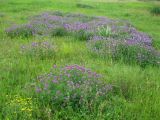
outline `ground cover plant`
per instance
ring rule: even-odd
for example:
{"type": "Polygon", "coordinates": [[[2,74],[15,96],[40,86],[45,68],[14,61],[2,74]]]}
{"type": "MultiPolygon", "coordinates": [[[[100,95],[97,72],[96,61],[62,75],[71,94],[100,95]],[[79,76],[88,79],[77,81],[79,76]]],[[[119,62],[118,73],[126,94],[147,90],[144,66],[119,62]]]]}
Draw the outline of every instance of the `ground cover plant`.
{"type": "Polygon", "coordinates": [[[80,0],[82,1],[72,0],[68,1],[62,0],[29,0],[25,1],[17,0],[2,0],[0,6],[0,87],[0,119],[5,120],[86,120],[159,120],[160,116],[160,96],[159,92],[160,88],[160,74],[159,70],[160,60],[160,39],[159,15],[154,15],[149,11],[153,8],[160,5],[158,1],[145,1],[134,0],[130,1],[108,0],[80,0]]]}
{"type": "Polygon", "coordinates": [[[47,41],[42,41],[38,42],[33,42],[28,45],[23,45],[21,46],[21,50],[22,54],[23,54],[29,57],[34,57],[40,59],[50,58],[54,58],[56,54],[57,49],[56,46],[57,45],[54,45],[51,43],[47,41]]]}
{"type": "Polygon", "coordinates": [[[43,102],[45,98],[46,99],[45,101],[48,105],[48,101],[51,105],[50,106],[54,108],[55,106],[58,108],[65,107],[69,106],[76,110],[79,110],[84,107],[91,112],[93,112],[92,109],[98,105],[109,96],[109,95],[112,90],[112,85],[106,83],[100,80],[101,75],[97,74],[96,72],[92,72],[91,70],[79,65],[72,65],[66,66],[63,68],[59,68],[55,65],[54,64],[52,71],[48,74],[40,76],[38,76],[37,84],[35,88],[36,92],[41,95],[39,97],[43,102]],[[50,97],[49,98],[49,99],[46,98],[50,97]]]}
{"type": "MultiPolygon", "coordinates": [[[[36,16],[32,18],[32,19],[28,24],[15,26],[11,27],[6,30],[7,35],[11,37],[18,37],[16,36],[23,37],[34,36],[38,35],[47,36],[66,36],[68,35],[73,36],[77,39],[86,41],[89,40],[88,45],[91,52],[95,52],[101,56],[107,56],[114,60],[122,60],[126,63],[137,63],[144,67],[149,64],[157,66],[159,66],[160,56],[159,57],[159,52],[155,50],[152,46],[152,38],[145,34],[137,30],[129,23],[125,21],[119,20],[115,20],[104,17],[91,16],[87,16],[82,14],[75,14],[67,13],[67,14],[59,12],[60,13],[54,12],[47,12],[36,16]]],[[[39,46],[43,46],[42,48],[46,47],[48,49],[48,43],[41,44],[32,43],[32,46],[37,48],[39,46]]],[[[49,53],[49,51],[45,52],[41,49],[39,50],[44,52],[40,54],[45,54],[49,53]]],[[[42,57],[44,57],[45,58],[46,57],[42,55],[42,57]]]]}

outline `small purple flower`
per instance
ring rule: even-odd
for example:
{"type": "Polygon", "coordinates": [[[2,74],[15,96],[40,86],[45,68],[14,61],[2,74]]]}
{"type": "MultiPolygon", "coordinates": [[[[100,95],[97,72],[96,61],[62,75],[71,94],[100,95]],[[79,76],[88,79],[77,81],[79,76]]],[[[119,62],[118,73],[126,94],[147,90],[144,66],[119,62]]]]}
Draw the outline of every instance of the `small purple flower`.
{"type": "Polygon", "coordinates": [[[39,93],[43,90],[41,88],[37,87],[36,90],[37,93],[39,93]]]}
{"type": "Polygon", "coordinates": [[[68,74],[67,74],[68,78],[72,75],[68,74]]]}
{"type": "Polygon", "coordinates": [[[58,83],[59,82],[55,79],[51,81],[54,83],[58,83]]]}
{"type": "Polygon", "coordinates": [[[54,65],[53,68],[57,68],[57,65],[54,65]]]}

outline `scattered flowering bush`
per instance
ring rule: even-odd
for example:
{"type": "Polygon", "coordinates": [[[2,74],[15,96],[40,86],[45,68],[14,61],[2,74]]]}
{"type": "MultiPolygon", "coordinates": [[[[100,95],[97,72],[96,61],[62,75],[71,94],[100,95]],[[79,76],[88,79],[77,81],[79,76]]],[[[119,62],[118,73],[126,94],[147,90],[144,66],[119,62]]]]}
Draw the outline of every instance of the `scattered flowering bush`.
{"type": "Polygon", "coordinates": [[[121,59],[122,60],[126,63],[135,63],[139,64],[142,67],[144,67],[148,65],[159,66],[159,56],[158,54],[154,49],[145,47],[144,46],[136,45],[131,45],[121,44],[116,47],[116,50],[113,55],[113,59],[117,60],[121,59]]]}
{"type": "MultiPolygon", "coordinates": [[[[47,12],[40,15],[34,16],[27,24],[14,26],[10,28],[7,29],[6,32],[9,36],[14,37],[20,36],[25,37],[27,37],[37,35],[44,35],[59,36],[63,36],[70,33],[71,37],[75,32],[76,36],[79,34],[78,36],[81,36],[83,30],[85,33],[93,33],[91,34],[107,37],[111,33],[118,33],[121,31],[125,31],[125,29],[129,30],[129,26],[123,21],[114,20],[103,17],[93,17],[80,14],[64,14],[60,12],[47,12]]],[[[89,37],[83,37],[84,40],[88,40],[91,38],[89,37]]]]}
{"type": "Polygon", "coordinates": [[[119,41],[111,39],[105,40],[101,40],[102,39],[98,40],[90,40],[87,44],[87,46],[91,52],[104,57],[110,58],[114,60],[122,60],[123,62],[131,64],[132,63],[136,63],[143,67],[145,67],[147,65],[154,65],[159,66],[160,56],[158,52],[151,47],[149,46],[145,46],[142,44],[131,44],[125,41],[119,41]]]}
{"type": "Polygon", "coordinates": [[[31,44],[27,45],[25,45],[21,46],[22,53],[28,56],[35,57],[35,58],[37,57],[41,59],[49,58],[54,57],[55,57],[56,51],[57,50],[55,45],[54,45],[51,43],[47,41],[42,41],[44,42],[32,42],[31,44]]]}
{"type": "Polygon", "coordinates": [[[38,35],[44,36],[48,35],[55,36],[62,36],[66,35],[66,33],[77,31],[83,29],[87,29],[85,28],[89,25],[88,24],[87,22],[95,18],[91,17],[89,17],[84,15],[78,14],[68,14],[64,15],[63,13],[56,11],[58,12],[47,12],[40,15],[38,15],[30,19],[29,23],[22,25],[16,25],[7,29],[6,32],[8,36],[13,37],[19,37],[17,36],[24,37],[28,37],[38,35]]]}
{"type": "MultiPolygon", "coordinates": [[[[40,15],[33,17],[28,24],[23,25],[10,28],[6,30],[7,34],[12,37],[20,36],[27,37],[37,35],[65,36],[69,35],[74,37],[80,40],[88,40],[87,45],[90,51],[94,53],[98,53],[99,55],[108,56],[115,60],[120,59],[128,63],[134,62],[144,66],[148,64],[159,64],[159,56],[152,46],[152,39],[147,35],[137,30],[132,26],[128,22],[120,20],[115,20],[104,17],[92,17],[80,14],[66,14],[59,12],[47,12],[40,15]]],[[[32,52],[29,53],[37,53],[33,55],[41,55],[36,52],[42,53],[42,57],[44,55],[50,55],[52,50],[48,45],[42,45],[45,43],[40,43],[38,46],[36,45],[29,48],[32,52]]]]}
{"type": "Polygon", "coordinates": [[[145,34],[138,31],[128,23],[125,21],[115,20],[104,17],[92,17],[80,14],[64,14],[60,12],[47,12],[40,15],[34,16],[27,24],[23,25],[18,25],[7,29],[6,32],[9,36],[13,37],[20,36],[27,37],[37,35],[41,35],[62,36],[69,35],[73,36],[75,32],[75,36],[88,36],[86,37],[82,37],[81,39],[87,40],[92,39],[94,35],[95,36],[104,37],[105,40],[109,37],[110,37],[118,39],[122,39],[126,40],[132,44],[133,43],[143,43],[151,45],[152,41],[150,37],[145,34]]]}
{"type": "Polygon", "coordinates": [[[40,99],[48,103],[55,108],[61,108],[70,106],[72,108],[77,110],[84,107],[88,109],[88,110],[92,110],[92,108],[99,105],[102,101],[106,100],[111,93],[112,89],[112,85],[106,83],[101,80],[100,81],[101,76],[95,72],[92,72],[91,70],[79,65],[72,65],[66,66],[63,68],[58,68],[55,64],[52,71],[48,74],[43,75],[38,77],[37,82],[36,91],[40,99]]]}
{"type": "Polygon", "coordinates": [[[33,36],[34,31],[33,31],[31,26],[29,25],[18,25],[20,26],[16,25],[6,30],[7,35],[11,37],[11,38],[16,37],[20,37],[18,36],[24,37],[28,37],[33,36]]]}

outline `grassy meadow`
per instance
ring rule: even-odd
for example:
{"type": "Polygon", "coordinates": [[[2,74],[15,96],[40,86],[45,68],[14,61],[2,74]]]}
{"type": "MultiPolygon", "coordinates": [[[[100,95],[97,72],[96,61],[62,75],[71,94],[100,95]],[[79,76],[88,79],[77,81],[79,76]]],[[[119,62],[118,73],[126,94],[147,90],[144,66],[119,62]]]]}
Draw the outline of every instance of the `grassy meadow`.
{"type": "Polygon", "coordinates": [[[10,37],[5,33],[6,29],[16,24],[23,24],[28,22],[31,18],[33,16],[49,11],[60,11],[66,13],[79,13],[91,16],[105,16],[109,18],[122,20],[130,22],[135,28],[151,36],[153,41],[153,47],[158,51],[160,51],[160,16],[151,14],[151,9],[155,6],[160,6],[160,1],[112,0],[38,0],[0,0],[0,76],[0,120],[160,120],[160,71],[159,67],[150,65],[143,67],[137,64],[128,64],[125,62],[108,59],[91,54],[88,50],[86,45],[86,41],[77,39],[71,36],[52,36],[14,37],[15,38],[10,37]],[[40,75],[49,73],[52,67],[55,65],[60,66],[73,65],[75,64],[80,65],[90,69],[103,76],[103,80],[107,83],[113,85],[116,89],[108,100],[104,100],[98,107],[94,106],[91,111],[84,107],[75,109],[69,105],[61,108],[50,105],[50,101],[48,102],[48,96],[40,99],[41,95],[37,95],[33,89],[35,79],[40,75]],[[56,45],[56,53],[52,57],[40,58],[41,55],[36,57],[24,54],[21,50],[21,46],[29,44],[33,42],[39,42],[41,41],[47,41],[56,45]],[[88,7],[82,5],[84,5],[90,6],[88,7]]]}

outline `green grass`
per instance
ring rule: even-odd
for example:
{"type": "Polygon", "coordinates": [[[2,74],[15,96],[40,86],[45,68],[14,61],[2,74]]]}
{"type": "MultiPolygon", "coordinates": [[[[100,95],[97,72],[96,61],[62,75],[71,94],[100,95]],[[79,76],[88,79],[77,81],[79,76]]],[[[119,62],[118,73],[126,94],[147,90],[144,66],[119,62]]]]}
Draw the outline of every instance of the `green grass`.
{"type": "MultiPolygon", "coordinates": [[[[10,100],[7,96],[11,96],[14,100],[14,95],[18,95],[24,98],[32,98],[33,100],[33,107],[34,111],[32,117],[27,119],[60,119],[59,116],[66,116],[66,118],[75,120],[78,119],[85,119],[90,120],[92,119],[103,120],[104,115],[99,113],[99,117],[95,118],[91,115],[83,115],[83,112],[76,113],[70,109],[62,110],[54,113],[54,115],[49,113],[49,106],[41,106],[33,96],[33,94],[27,86],[32,83],[37,76],[41,74],[47,73],[54,64],[61,66],[72,64],[78,64],[83,65],[103,75],[105,80],[117,86],[122,87],[122,98],[118,98],[112,103],[116,112],[121,111],[121,115],[116,114],[115,118],[109,118],[107,119],[142,120],[158,120],[160,117],[160,75],[159,68],[150,66],[142,69],[139,65],[129,65],[122,63],[104,59],[90,55],[87,50],[85,41],[80,41],[70,37],[47,37],[41,38],[37,37],[29,38],[16,38],[12,39],[6,36],[4,30],[13,24],[17,24],[26,23],[31,16],[36,15],[44,11],[53,11],[57,10],[65,12],[83,13],[84,14],[98,16],[105,16],[116,19],[121,19],[129,21],[139,30],[144,32],[152,36],[154,47],[158,50],[160,50],[160,17],[151,15],[150,11],[156,4],[160,5],[160,2],[142,2],[138,1],[130,2],[108,2],[105,0],[98,2],[98,0],[72,0],[68,1],[62,0],[28,0],[24,1],[20,0],[1,0],[0,9],[0,80],[0,119],[10,119],[12,120],[13,116],[9,114],[5,115],[4,112],[7,101],[10,102],[10,100]],[[27,44],[33,41],[42,41],[40,40],[54,41],[58,47],[58,51],[56,57],[53,59],[47,59],[43,60],[39,59],[31,59],[20,53],[20,45],[27,44]],[[90,5],[94,7],[94,9],[77,8],[76,3],[80,3],[90,5]],[[123,99],[125,107],[121,108],[118,99],[123,99]],[[84,118],[81,117],[82,114],[84,118]]],[[[111,110],[106,114],[112,114],[111,110]]]]}

